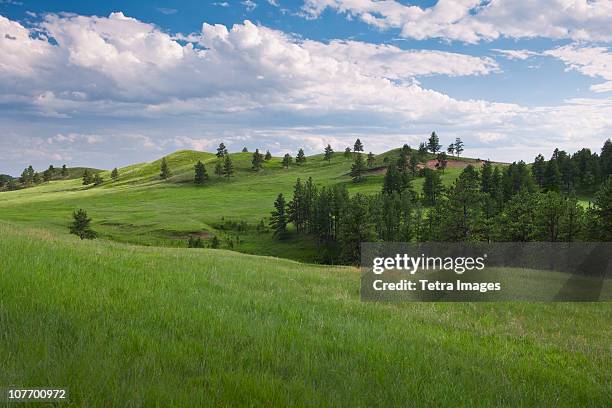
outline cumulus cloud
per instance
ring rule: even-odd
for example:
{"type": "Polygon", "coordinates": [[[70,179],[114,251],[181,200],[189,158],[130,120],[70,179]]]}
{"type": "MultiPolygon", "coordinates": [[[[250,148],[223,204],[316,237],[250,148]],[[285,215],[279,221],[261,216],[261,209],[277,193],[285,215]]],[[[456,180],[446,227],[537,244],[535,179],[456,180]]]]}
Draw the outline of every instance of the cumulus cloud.
{"type": "Polygon", "coordinates": [[[591,90],[595,92],[608,92],[612,91],[612,53],[608,48],[602,47],[593,47],[571,44],[544,52],[545,55],[551,56],[559,59],[564,62],[568,69],[577,71],[590,77],[606,79],[606,82],[596,84],[591,86],[591,90]]]}
{"type": "MultiPolygon", "coordinates": [[[[204,23],[200,31],[186,36],[165,32],[154,25],[115,12],[106,17],[48,14],[32,27],[0,16],[0,125],[14,131],[3,134],[2,149],[5,155],[25,140],[40,139],[44,144],[31,144],[56,155],[76,157],[77,147],[99,155],[112,164],[119,152],[154,155],[177,148],[209,148],[221,140],[238,145],[265,141],[279,153],[301,145],[313,153],[327,143],[341,149],[359,137],[368,140],[370,150],[379,151],[396,146],[399,141],[415,144],[434,129],[449,141],[458,135],[477,149],[496,137],[508,147],[534,143],[529,134],[536,133],[559,142],[561,147],[584,143],[586,135],[599,140],[612,126],[612,108],[609,102],[598,100],[571,100],[558,106],[524,107],[514,103],[499,103],[477,99],[461,100],[421,86],[417,78],[434,75],[457,76],[494,74],[501,69],[492,58],[430,50],[404,50],[396,46],[337,40],[326,42],[306,40],[246,21],[231,27],[204,23]],[[96,136],[90,139],[77,137],[74,141],[54,139],[59,134],[69,138],[71,134],[96,136]],[[45,116],[43,121],[26,120],[35,116],[45,116]],[[12,120],[17,113],[23,120],[12,120]]],[[[594,57],[590,68],[575,61],[573,68],[607,79],[604,65],[596,65],[594,57]]],[[[126,153],[125,165],[135,159],[126,153]]],[[[571,53],[557,51],[557,58],[571,53]]]]}
{"type": "Polygon", "coordinates": [[[399,29],[403,37],[419,39],[438,38],[474,43],[483,40],[493,40],[502,36],[512,38],[544,37],[558,39],[567,38],[575,40],[593,40],[608,41],[612,40],[612,3],[608,0],[531,0],[521,1],[503,0],[493,1],[471,0],[439,0],[434,6],[427,8],[404,4],[394,0],[305,0],[302,10],[308,18],[316,18],[327,8],[358,18],[368,24],[380,29],[399,29]]]}
{"type": "Polygon", "coordinates": [[[0,32],[17,39],[3,38],[0,43],[2,53],[9,56],[1,66],[6,76],[27,76],[31,81],[8,85],[4,92],[32,97],[30,105],[46,115],[71,117],[83,111],[117,115],[141,115],[194,113],[199,111],[236,112],[261,108],[298,111],[361,110],[384,112],[400,111],[412,119],[443,111],[449,114],[461,114],[468,110],[487,111],[494,116],[506,108],[481,101],[457,101],[443,94],[422,88],[410,79],[420,75],[482,75],[497,71],[499,66],[492,59],[438,51],[406,51],[396,47],[349,41],[316,42],[299,40],[278,31],[255,25],[248,20],[229,29],[222,25],[203,24],[201,33],[190,36],[192,42],[182,45],[170,35],[149,24],[117,12],[105,17],[48,14],[37,28],[39,34],[3,17],[0,32]]]}

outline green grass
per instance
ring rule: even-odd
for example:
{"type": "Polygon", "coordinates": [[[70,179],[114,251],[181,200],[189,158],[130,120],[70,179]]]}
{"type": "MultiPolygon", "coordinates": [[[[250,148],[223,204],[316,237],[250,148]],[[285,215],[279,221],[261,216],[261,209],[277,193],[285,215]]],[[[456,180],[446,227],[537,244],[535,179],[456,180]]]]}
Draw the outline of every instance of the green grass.
{"type": "MultiPolygon", "coordinates": [[[[359,299],[359,272],[351,268],[308,265],[286,260],[246,255],[220,250],[195,250],[141,247],[102,240],[83,242],[67,235],[0,222],[0,385],[69,387],[74,406],[100,407],[117,406],[575,406],[611,406],[612,361],[610,344],[612,304],[462,303],[362,303],[359,299]]],[[[87,193],[103,199],[105,193],[87,193]]]]}
{"type": "MultiPolygon", "coordinates": [[[[0,192],[0,220],[7,220],[31,226],[48,228],[57,232],[65,232],[73,211],[83,207],[93,219],[95,229],[104,238],[122,242],[153,246],[185,247],[189,235],[200,234],[205,236],[218,235],[224,246],[241,252],[276,256],[305,261],[317,261],[317,246],[310,238],[296,237],[280,242],[273,237],[271,232],[260,232],[256,228],[263,218],[266,225],[277,194],[282,192],[290,198],[296,178],[312,178],[319,186],[344,183],[352,194],[359,192],[371,194],[381,191],[383,175],[379,173],[369,174],[361,184],[352,183],[348,173],[353,162],[338,153],[330,163],[323,160],[321,155],[309,157],[305,165],[282,169],[280,157],[264,164],[264,169],[257,173],[251,171],[251,153],[231,154],[237,174],[229,180],[214,175],[214,164],[217,159],[213,154],[193,151],[180,151],[166,157],[173,174],[167,182],[159,179],[160,160],[130,166],[120,170],[120,178],[115,182],[111,181],[109,171],[103,172],[105,183],[98,187],[84,187],[79,180],[56,181],[36,187],[13,192],[0,192]],[[193,181],[193,166],[200,159],[206,164],[210,179],[205,186],[194,186],[193,181]],[[223,228],[230,221],[248,223],[245,232],[223,228]]],[[[459,173],[460,169],[447,169],[443,177],[445,184],[450,184],[459,173]]],[[[423,180],[415,180],[415,187],[420,190],[423,180]]]]}

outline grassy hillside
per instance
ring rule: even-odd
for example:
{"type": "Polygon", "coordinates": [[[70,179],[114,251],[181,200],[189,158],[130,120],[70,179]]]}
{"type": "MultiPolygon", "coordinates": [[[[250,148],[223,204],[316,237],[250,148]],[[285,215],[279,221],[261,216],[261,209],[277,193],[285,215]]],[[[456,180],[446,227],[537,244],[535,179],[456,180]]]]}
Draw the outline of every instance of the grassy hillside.
{"type": "MultiPolygon", "coordinates": [[[[265,226],[277,194],[281,192],[290,196],[296,179],[312,177],[318,185],[345,183],[350,192],[376,193],[380,191],[384,174],[379,171],[372,171],[361,184],[353,184],[348,176],[353,160],[337,153],[330,164],[319,155],[309,157],[305,165],[282,169],[280,158],[275,158],[264,164],[264,169],[256,174],[251,169],[252,152],[231,154],[237,174],[229,180],[214,175],[214,165],[217,159],[213,154],[193,151],[180,151],[165,157],[174,175],[165,182],[159,179],[160,160],[121,168],[119,180],[112,183],[109,171],[101,173],[106,182],[100,187],[82,186],[80,180],[58,181],[21,191],[0,193],[0,220],[7,220],[50,229],[59,233],[65,233],[73,210],[80,208],[86,209],[94,221],[94,227],[102,237],[122,242],[162,246],[185,246],[189,235],[197,235],[206,238],[216,234],[221,239],[223,247],[248,253],[280,256],[300,260],[316,261],[317,247],[308,237],[297,237],[281,242],[273,238],[271,233],[256,229],[263,218],[265,226]],[[193,166],[199,159],[206,164],[210,179],[205,186],[194,186],[193,181],[193,166]]],[[[449,168],[444,172],[443,181],[449,186],[460,172],[461,168],[449,168]]],[[[390,156],[395,160],[399,152],[390,152],[377,157],[376,168],[384,165],[384,156],[390,156]]],[[[418,191],[424,182],[421,177],[413,183],[418,191]]]]}
{"type": "Polygon", "coordinates": [[[0,223],[0,253],[10,255],[0,257],[0,384],[67,387],[76,406],[291,406],[590,406],[611,406],[612,359],[609,340],[612,304],[452,303],[362,303],[359,299],[359,273],[353,269],[316,266],[219,250],[192,250],[140,247],[105,241],[83,242],[71,237],[0,223]]]}

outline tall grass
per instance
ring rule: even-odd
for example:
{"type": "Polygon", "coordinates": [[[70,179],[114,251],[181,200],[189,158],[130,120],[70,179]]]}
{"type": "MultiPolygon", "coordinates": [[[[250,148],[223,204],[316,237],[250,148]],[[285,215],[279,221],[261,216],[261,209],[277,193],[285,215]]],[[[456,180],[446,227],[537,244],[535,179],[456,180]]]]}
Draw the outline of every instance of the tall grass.
{"type": "Polygon", "coordinates": [[[314,266],[278,259],[243,255],[221,250],[194,250],[140,247],[105,241],[84,242],[62,235],[0,223],[0,385],[68,387],[74,406],[100,407],[119,406],[596,406],[610,406],[612,364],[610,341],[611,304],[439,303],[381,304],[359,302],[359,274],[355,269],[314,266]]]}

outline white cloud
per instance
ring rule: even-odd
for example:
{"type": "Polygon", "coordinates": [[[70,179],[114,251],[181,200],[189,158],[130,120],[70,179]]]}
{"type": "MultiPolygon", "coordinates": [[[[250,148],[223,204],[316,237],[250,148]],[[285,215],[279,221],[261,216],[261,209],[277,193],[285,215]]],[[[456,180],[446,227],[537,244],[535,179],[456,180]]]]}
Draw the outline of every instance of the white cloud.
{"type": "Polygon", "coordinates": [[[593,47],[571,44],[544,52],[543,54],[557,58],[565,63],[568,70],[575,70],[590,77],[606,79],[606,82],[596,84],[591,86],[591,90],[595,92],[608,92],[612,91],[612,52],[608,49],[604,47],[593,47]]]}
{"type": "Polygon", "coordinates": [[[511,38],[544,37],[557,39],[566,38],[577,40],[593,40],[608,41],[612,40],[612,1],[606,0],[527,0],[523,1],[505,0],[490,1],[472,0],[439,0],[434,6],[427,8],[403,4],[395,0],[305,0],[302,11],[311,18],[317,18],[327,7],[359,19],[379,29],[400,29],[403,37],[419,39],[438,38],[474,43],[483,40],[493,40],[502,36],[511,38]]]}
{"type": "Polygon", "coordinates": [[[167,15],[172,15],[177,13],[178,11],[177,9],[171,8],[158,7],[156,10],[161,13],[167,15]]]}
{"type": "Polygon", "coordinates": [[[476,135],[479,140],[485,143],[488,143],[505,139],[506,135],[503,134],[498,132],[477,132],[476,135]]]}
{"type": "Polygon", "coordinates": [[[257,7],[257,3],[251,0],[245,0],[240,3],[242,4],[246,7],[247,11],[251,11],[255,9],[257,7]]]}
{"type": "Polygon", "coordinates": [[[493,49],[491,50],[502,55],[506,58],[512,60],[525,60],[534,56],[542,55],[540,53],[533,51],[525,49],[519,49],[515,50],[509,49],[493,49]]]}
{"type": "MultiPolygon", "coordinates": [[[[231,27],[203,24],[200,32],[183,37],[117,12],[105,17],[48,14],[37,26],[28,27],[0,16],[0,127],[16,132],[3,134],[2,149],[9,153],[19,141],[39,137],[53,154],[78,156],[67,141],[46,142],[57,135],[86,134],[97,138],[76,140],[72,145],[102,155],[106,163],[113,163],[116,152],[125,149],[132,155],[155,155],[178,148],[208,148],[220,139],[238,144],[265,142],[283,152],[300,144],[314,152],[327,142],[341,149],[357,137],[368,141],[368,150],[380,151],[396,146],[399,140],[413,144],[435,129],[446,142],[460,136],[477,151],[494,137],[509,148],[530,144],[545,152],[553,141],[563,148],[588,143],[597,146],[612,129],[612,102],[601,100],[570,100],[555,106],[526,107],[511,103],[497,103],[478,99],[460,100],[419,85],[418,77],[432,75],[486,75],[500,71],[496,62],[491,58],[431,50],[404,50],[394,46],[350,41],[333,41],[326,43],[302,39],[246,21],[231,27]],[[28,120],[33,114],[47,117],[43,126],[28,120]],[[534,146],[533,134],[542,135],[542,146],[534,146]],[[11,119],[17,113],[20,120],[11,119]]],[[[598,50],[587,64],[576,56],[573,68],[608,80],[605,64],[597,63],[608,51],[598,50]]],[[[554,57],[569,60],[570,50],[557,51],[554,57]]]]}

